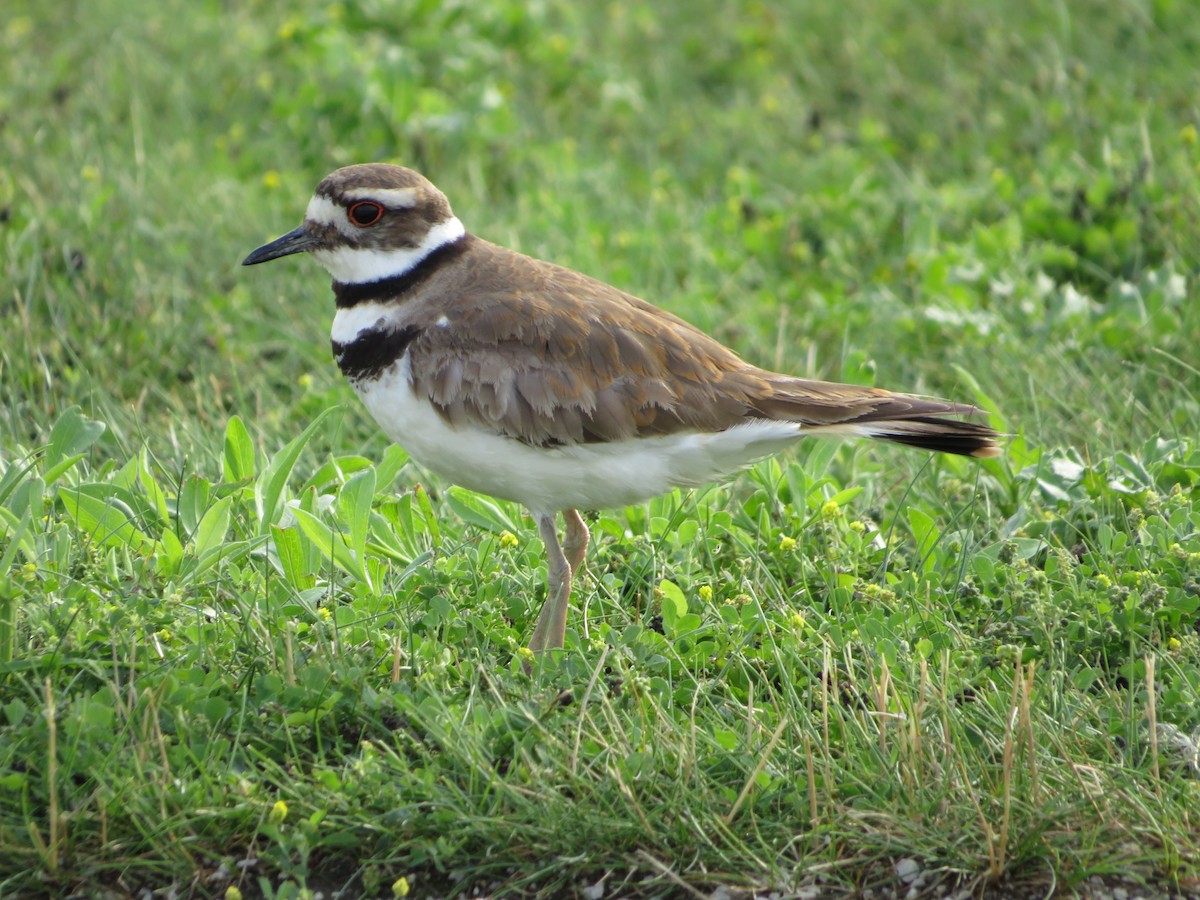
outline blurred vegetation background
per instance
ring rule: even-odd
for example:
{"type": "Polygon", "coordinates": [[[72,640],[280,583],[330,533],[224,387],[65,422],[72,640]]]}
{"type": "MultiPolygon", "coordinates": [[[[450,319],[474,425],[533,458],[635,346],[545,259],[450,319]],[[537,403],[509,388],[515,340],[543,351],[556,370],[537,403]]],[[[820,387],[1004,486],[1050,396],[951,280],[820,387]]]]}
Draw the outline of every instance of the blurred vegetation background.
{"type": "Polygon", "coordinates": [[[1186,0],[690,2],[123,0],[5,0],[0,42],[0,895],[136,895],[145,888],[192,896],[400,895],[475,890],[514,896],[605,895],[681,896],[681,891],[1052,888],[1089,892],[1127,873],[1157,889],[1197,890],[1200,558],[1200,303],[1200,17],[1186,0]],[[687,318],[764,367],[975,401],[1011,436],[1006,458],[981,467],[873,448],[813,444],[719,488],[595,516],[593,567],[563,658],[538,681],[523,678],[516,653],[542,600],[541,548],[519,509],[450,490],[409,467],[360,410],[329,356],[330,293],[312,262],[243,271],[245,253],[297,225],[314,184],[334,167],[367,160],[408,164],[432,178],[473,233],[611,282],[687,318]]]}
{"type": "Polygon", "coordinates": [[[684,4],[457,3],[265,4],[82,2],[49,9],[16,1],[4,26],[3,203],[10,330],[1,389],[11,432],[31,441],[54,410],[72,402],[103,409],[117,437],[139,429],[160,454],[168,421],[181,448],[196,449],[193,430],[241,409],[263,434],[287,434],[324,402],[337,379],[324,348],[328,303],[310,266],[264,279],[236,269],[243,252],[298,221],[313,184],[335,166],[377,159],[411,165],[432,177],[475,233],[607,279],[684,315],[761,363],[824,376],[867,378],[949,395],[964,391],[952,366],[964,363],[1017,426],[1052,444],[1111,445],[1195,422],[1197,315],[1184,296],[1197,245],[1197,30],[1187,4],[1171,2],[908,4],[862,0],[833,4],[701,2],[684,4]],[[294,379],[311,373],[318,402],[297,404],[294,379]]]}

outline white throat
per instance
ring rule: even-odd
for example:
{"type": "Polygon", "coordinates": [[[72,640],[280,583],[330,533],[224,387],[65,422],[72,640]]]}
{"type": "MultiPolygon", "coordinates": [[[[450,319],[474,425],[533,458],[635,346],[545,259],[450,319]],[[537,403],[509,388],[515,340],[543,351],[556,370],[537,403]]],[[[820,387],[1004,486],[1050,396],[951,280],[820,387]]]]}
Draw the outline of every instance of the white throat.
{"type": "Polygon", "coordinates": [[[316,249],[310,253],[330,274],[335,281],[345,284],[360,284],[403,275],[412,269],[439,247],[457,240],[465,234],[464,225],[454,216],[432,227],[417,247],[386,250],[344,246],[333,249],[316,249]]]}

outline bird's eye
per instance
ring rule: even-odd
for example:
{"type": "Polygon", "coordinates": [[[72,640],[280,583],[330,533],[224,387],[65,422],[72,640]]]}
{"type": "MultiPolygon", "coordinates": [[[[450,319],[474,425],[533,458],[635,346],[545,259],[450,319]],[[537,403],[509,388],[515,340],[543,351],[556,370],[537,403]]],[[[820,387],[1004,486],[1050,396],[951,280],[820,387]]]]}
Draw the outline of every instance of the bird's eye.
{"type": "Polygon", "coordinates": [[[384,207],[378,203],[371,201],[359,201],[350,206],[347,211],[347,215],[351,223],[360,227],[367,227],[376,223],[383,215],[384,207]]]}

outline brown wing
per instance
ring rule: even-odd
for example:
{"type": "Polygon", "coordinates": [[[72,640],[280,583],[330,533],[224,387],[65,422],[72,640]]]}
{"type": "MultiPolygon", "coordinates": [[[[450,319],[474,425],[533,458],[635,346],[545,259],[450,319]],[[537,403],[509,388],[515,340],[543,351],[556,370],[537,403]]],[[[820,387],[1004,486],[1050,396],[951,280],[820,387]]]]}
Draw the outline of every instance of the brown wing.
{"type": "Polygon", "coordinates": [[[451,422],[475,422],[535,446],[612,440],[684,430],[719,431],[746,418],[751,398],[768,390],[763,376],[721,345],[677,319],[627,295],[575,275],[570,284],[559,284],[535,291],[500,293],[446,310],[453,328],[426,327],[410,347],[417,390],[430,398],[451,422]]]}
{"type": "MultiPolygon", "coordinates": [[[[896,434],[873,435],[909,443],[908,434],[944,424],[952,431],[989,432],[984,426],[929,418],[940,414],[971,413],[973,408],[870,388],[791,378],[757,369],[690,324],[637,298],[582,275],[480,241],[452,300],[438,306],[452,327],[425,326],[410,348],[416,390],[429,398],[451,423],[475,423],[535,446],[614,440],[683,431],[717,432],[752,419],[775,419],[828,428],[902,419],[912,424],[896,434]],[[520,291],[497,287],[521,283],[520,291]]],[[[969,453],[973,450],[932,444],[930,448],[969,453]]]]}

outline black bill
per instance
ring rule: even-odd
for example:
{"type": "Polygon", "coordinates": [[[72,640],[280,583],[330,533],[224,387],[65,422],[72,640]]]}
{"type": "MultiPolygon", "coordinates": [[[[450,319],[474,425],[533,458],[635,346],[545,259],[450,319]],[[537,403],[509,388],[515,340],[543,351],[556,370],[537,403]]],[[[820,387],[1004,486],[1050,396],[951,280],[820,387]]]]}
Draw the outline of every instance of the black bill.
{"type": "Polygon", "coordinates": [[[311,248],[316,241],[302,225],[292,231],[275,240],[256,249],[243,260],[242,265],[253,265],[305,251],[311,248]]]}

